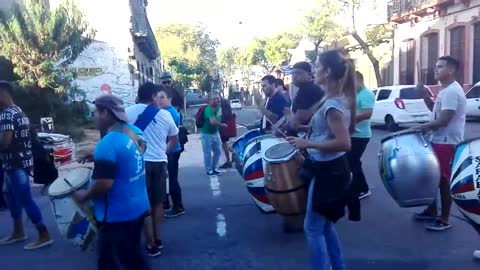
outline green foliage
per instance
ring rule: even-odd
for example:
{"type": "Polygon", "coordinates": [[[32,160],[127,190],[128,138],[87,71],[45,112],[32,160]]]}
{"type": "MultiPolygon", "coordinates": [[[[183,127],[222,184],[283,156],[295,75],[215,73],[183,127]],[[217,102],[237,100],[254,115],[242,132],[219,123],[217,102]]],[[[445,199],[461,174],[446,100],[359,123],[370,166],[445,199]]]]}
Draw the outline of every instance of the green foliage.
{"type": "Polygon", "coordinates": [[[390,25],[386,24],[379,24],[381,25],[377,25],[371,26],[366,28],[365,33],[365,35],[369,45],[373,47],[376,47],[384,43],[388,43],[393,37],[393,33],[390,25]]]}
{"type": "Polygon", "coordinates": [[[27,0],[23,9],[18,5],[14,5],[14,15],[8,21],[2,13],[0,17],[0,53],[15,65],[14,72],[21,77],[20,85],[35,85],[41,88],[51,88],[61,92],[67,90],[72,76],[61,68],[72,63],[85,48],[92,42],[95,32],[89,28],[80,11],[71,1],[65,1],[55,10],[49,10],[47,0],[27,0]]]}
{"type": "Polygon", "coordinates": [[[161,51],[167,69],[171,70],[176,75],[176,79],[182,82],[184,86],[189,87],[194,83],[199,84],[202,78],[207,74],[212,74],[216,72],[217,66],[217,56],[216,51],[219,44],[218,40],[214,39],[206,32],[205,28],[199,25],[194,26],[185,24],[171,24],[159,27],[155,31],[155,35],[161,51]]]}
{"type": "Polygon", "coordinates": [[[199,86],[201,90],[208,93],[211,92],[214,79],[213,78],[210,74],[206,74],[202,79],[199,86]]]}

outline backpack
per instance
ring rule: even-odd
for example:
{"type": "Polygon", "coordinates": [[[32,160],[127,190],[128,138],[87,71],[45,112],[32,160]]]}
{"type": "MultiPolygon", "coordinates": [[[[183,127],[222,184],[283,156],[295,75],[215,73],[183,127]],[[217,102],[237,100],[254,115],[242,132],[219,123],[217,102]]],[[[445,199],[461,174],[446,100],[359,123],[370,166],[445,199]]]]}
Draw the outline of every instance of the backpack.
{"type": "Polygon", "coordinates": [[[207,106],[208,105],[203,105],[205,106],[200,107],[196,114],[195,119],[195,123],[197,128],[202,128],[204,124],[204,113],[207,106]]]}
{"type": "Polygon", "coordinates": [[[34,166],[33,171],[33,179],[35,184],[40,184],[47,185],[52,183],[58,178],[59,174],[54,162],[54,150],[50,148],[45,148],[42,144],[38,139],[32,139],[32,153],[34,166]]]}

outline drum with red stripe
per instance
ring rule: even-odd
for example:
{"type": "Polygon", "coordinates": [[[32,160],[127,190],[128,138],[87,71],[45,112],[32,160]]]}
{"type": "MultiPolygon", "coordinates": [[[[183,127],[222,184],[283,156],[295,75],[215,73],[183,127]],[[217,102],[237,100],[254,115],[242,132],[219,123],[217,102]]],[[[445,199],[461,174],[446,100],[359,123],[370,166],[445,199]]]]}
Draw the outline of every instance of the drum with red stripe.
{"type": "Polygon", "coordinates": [[[262,158],[266,150],[272,146],[285,141],[284,139],[278,138],[272,135],[264,135],[251,139],[247,144],[244,151],[243,173],[243,177],[246,183],[248,191],[254,200],[257,206],[264,212],[271,212],[275,211],[266,197],[264,178],[267,164],[262,158]]]}
{"type": "Polygon", "coordinates": [[[462,214],[468,218],[468,219],[477,230],[480,226],[480,201],[479,197],[480,193],[480,138],[477,138],[460,143],[457,147],[452,165],[452,172],[450,188],[453,199],[459,208],[462,214]]]}

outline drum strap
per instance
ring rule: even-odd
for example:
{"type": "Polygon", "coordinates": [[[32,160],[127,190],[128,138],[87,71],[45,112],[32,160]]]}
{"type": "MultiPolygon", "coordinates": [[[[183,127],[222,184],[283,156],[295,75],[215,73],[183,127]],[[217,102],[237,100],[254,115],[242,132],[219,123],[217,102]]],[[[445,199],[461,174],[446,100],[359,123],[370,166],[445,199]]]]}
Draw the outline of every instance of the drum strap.
{"type": "Polygon", "coordinates": [[[136,134],[126,125],[125,124],[117,123],[112,127],[111,131],[115,131],[123,133],[127,135],[135,144],[139,150],[142,154],[144,153],[146,149],[146,145],[144,141],[136,134]]]}

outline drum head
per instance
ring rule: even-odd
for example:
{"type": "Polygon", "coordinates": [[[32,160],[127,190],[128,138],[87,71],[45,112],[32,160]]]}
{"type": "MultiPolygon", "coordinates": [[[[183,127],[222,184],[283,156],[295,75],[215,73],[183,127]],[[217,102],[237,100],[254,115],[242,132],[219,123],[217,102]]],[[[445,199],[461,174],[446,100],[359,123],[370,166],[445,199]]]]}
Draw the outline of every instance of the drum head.
{"type": "Polygon", "coordinates": [[[409,134],[418,134],[419,136],[423,136],[423,135],[420,131],[410,130],[405,130],[407,131],[402,131],[391,134],[385,137],[381,140],[381,143],[383,143],[393,138],[409,134]]]}
{"type": "Polygon", "coordinates": [[[69,171],[64,174],[61,174],[51,185],[48,192],[50,196],[54,197],[66,195],[78,189],[84,185],[88,182],[91,176],[92,170],[91,168],[83,167],[79,167],[81,168],[76,168],[69,171]]]}
{"type": "Polygon", "coordinates": [[[272,146],[266,150],[265,155],[265,160],[270,163],[286,162],[287,161],[291,159],[297,152],[297,151],[290,143],[286,142],[282,143],[280,143],[272,146]]]}

